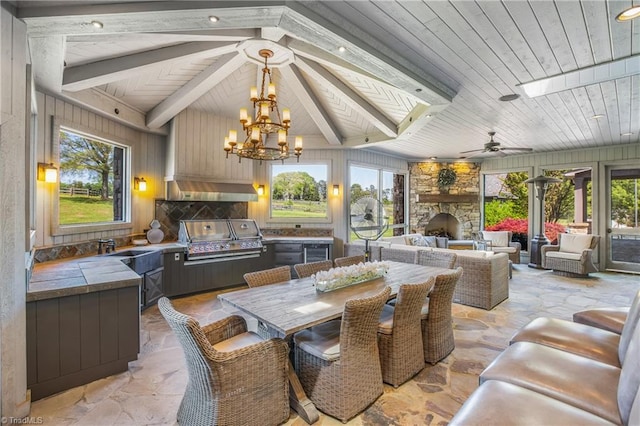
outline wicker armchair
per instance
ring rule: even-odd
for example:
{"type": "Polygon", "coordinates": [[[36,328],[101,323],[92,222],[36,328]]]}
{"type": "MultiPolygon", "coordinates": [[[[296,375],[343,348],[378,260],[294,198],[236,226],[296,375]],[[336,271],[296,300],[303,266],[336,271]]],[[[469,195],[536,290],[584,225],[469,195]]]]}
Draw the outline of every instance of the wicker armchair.
{"type": "Polygon", "coordinates": [[[337,258],[334,260],[335,266],[340,267],[348,266],[360,263],[364,263],[365,259],[365,255],[356,255],[352,256],[349,256],[345,257],[337,258]]]}
{"type": "Polygon", "coordinates": [[[421,309],[429,291],[433,287],[435,280],[434,276],[424,283],[401,285],[394,306],[385,305],[378,326],[378,344],[383,381],[397,387],[408,380],[424,368],[425,364],[421,328],[421,309]]]}
{"type": "Polygon", "coordinates": [[[453,269],[456,261],[457,257],[456,253],[445,251],[422,250],[419,254],[416,263],[425,266],[429,266],[453,269]]]}
{"type": "Polygon", "coordinates": [[[320,261],[308,263],[294,265],[294,268],[299,278],[303,278],[308,277],[320,271],[325,271],[331,269],[333,266],[333,260],[326,260],[324,261],[320,261]]]}
{"type": "Polygon", "coordinates": [[[282,266],[266,270],[253,272],[244,274],[243,277],[247,284],[252,288],[291,280],[291,271],[289,266],[282,266]]]}
{"type": "Polygon", "coordinates": [[[401,249],[395,248],[387,248],[383,247],[381,250],[381,260],[395,261],[414,264],[417,263],[417,259],[419,251],[417,250],[412,250],[405,247],[401,249]]]}
{"type": "Polygon", "coordinates": [[[545,245],[541,247],[542,268],[551,269],[557,274],[572,277],[587,277],[589,273],[598,271],[592,260],[592,254],[599,242],[601,236],[589,234],[558,234],[558,245],[545,245]]]}
{"type": "Polygon", "coordinates": [[[479,236],[482,240],[491,242],[491,246],[490,251],[497,253],[507,253],[511,261],[515,264],[520,264],[520,258],[521,246],[520,242],[515,242],[511,241],[513,235],[512,231],[480,231],[479,236]]]}
{"type": "Polygon", "coordinates": [[[189,377],[185,393],[177,414],[178,424],[192,426],[196,425],[209,426],[216,424],[223,425],[278,425],[289,419],[288,345],[281,339],[263,340],[253,333],[247,332],[245,320],[238,316],[232,316],[203,327],[194,319],[175,310],[168,299],[164,297],[158,300],[159,309],[178,339],[183,349],[189,377]]]}
{"type": "Polygon", "coordinates": [[[390,288],[386,287],[381,293],[368,298],[347,300],[341,321],[336,320],[321,324],[295,334],[295,365],[302,385],[307,395],[319,410],[344,422],[355,416],[376,400],[384,392],[376,334],[380,315],[384,304],[390,294],[390,288]]]}
{"type": "Polygon", "coordinates": [[[423,338],[424,356],[425,361],[429,363],[434,364],[443,359],[451,353],[455,346],[453,331],[452,315],[451,311],[452,307],[453,294],[457,283],[462,274],[462,267],[458,268],[447,273],[438,275],[436,278],[433,290],[429,293],[429,297],[422,310],[422,317],[421,322],[423,338]]]}

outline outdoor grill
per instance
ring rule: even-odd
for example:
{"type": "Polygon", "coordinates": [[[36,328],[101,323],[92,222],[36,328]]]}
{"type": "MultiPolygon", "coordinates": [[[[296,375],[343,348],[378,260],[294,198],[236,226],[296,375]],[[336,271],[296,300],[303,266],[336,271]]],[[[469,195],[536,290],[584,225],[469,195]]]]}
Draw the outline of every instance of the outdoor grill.
{"type": "Polygon", "coordinates": [[[235,259],[257,257],[261,254],[263,247],[261,233],[255,221],[250,219],[213,219],[209,220],[180,220],[179,242],[187,245],[187,251],[185,263],[197,261],[222,261],[229,258],[235,259]]]}

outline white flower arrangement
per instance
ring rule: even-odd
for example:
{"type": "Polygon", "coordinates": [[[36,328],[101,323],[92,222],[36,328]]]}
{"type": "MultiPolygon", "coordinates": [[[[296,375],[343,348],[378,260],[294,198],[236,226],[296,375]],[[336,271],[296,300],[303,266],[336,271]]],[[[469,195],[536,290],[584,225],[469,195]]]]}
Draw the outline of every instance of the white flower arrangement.
{"type": "Polygon", "coordinates": [[[384,275],[389,270],[389,264],[385,262],[375,262],[361,263],[344,267],[335,268],[325,271],[320,271],[314,275],[316,290],[324,292],[375,279],[384,275]]]}

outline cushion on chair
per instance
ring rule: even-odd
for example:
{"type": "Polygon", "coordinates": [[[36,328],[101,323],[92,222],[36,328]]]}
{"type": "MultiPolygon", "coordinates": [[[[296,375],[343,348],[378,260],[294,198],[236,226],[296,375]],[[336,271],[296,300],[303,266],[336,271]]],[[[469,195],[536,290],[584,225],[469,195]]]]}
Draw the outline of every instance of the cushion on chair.
{"type": "Polygon", "coordinates": [[[517,249],[516,247],[500,247],[492,246],[492,251],[496,253],[516,253],[517,249]]]}
{"type": "Polygon", "coordinates": [[[573,314],[573,321],[579,323],[599,328],[619,334],[621,333],[629,312],[629,307],[623,307],[621,308],[596,308],[577,312],[573,314]]]}
{"type": "Polygon", "coordinates": [[[381,314],[379,321],[378,328],[378,332],[386,334],[392,334],[393,327],[394,307],[391,305],[385,305],[381,314]]]}
{"type": "Polygon", "coordinates": [[[548,258],[554,258],[570,260],[578,261],[581,260],[582,254],[582,252],[578,253],[569,252],[549,251],[547,251],[545,255],[548,258]]]}
{"type": "Polygon", "coordinates": [[[507,231],[483,231],[482,234],[484,239],[492,242],[492,247],[509,247],[509,236],[508,238],[509,232],[507,231]]]}
{"type": "MultiPolygon", "coordinates": [[[[577,253],[581,254],[585,250],[590,248],[592,240],[592,235],[570,234],[561,234],[559,252],[577,253]]],[[[549,256],[549,253],[546,254],[549,256]]]]}
{"type": "Polygon", "coordinates": [[[216,351],[223,352],[231,352],[254,344],[263,342],[264,341],[260,336],[253,332],[249,331],[234,336],[228,339],[222,341],[212,346],[216,351]]]}
{"type": "Polygon", "coordinates": [[[314,326],[310,329],[304,330],[295,334],[294,337],[295,344],[301,349],[311,354],[316,357],[329,361],[333,361],[340,358],[340,332],[341,320],[334,320],[314,326]]]}
{"type": "Polygon", "coordinates": [[[451,421],[448,426],[482,426],[500,423],[506,425],[592,425],[613,424],[607,422],[602,418],[573,406],[525,388],[508,383],[494,380],[489,380],[473,392],[451,421]]]}

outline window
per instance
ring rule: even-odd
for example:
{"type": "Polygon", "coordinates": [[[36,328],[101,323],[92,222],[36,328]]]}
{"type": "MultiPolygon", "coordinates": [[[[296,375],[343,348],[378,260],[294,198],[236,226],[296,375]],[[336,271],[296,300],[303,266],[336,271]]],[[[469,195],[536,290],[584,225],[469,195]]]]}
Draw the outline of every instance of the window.
{"type": "Polygon", "coordinates": [[[128,156],[128,148],[110,141],[62,127],[59,127],[58,147],[60,166],[60,179],[58,199],[58,222],[60,227],[93,224],[102,224],[123,222],[127,220],[128,179],[126,175],[128,156]]]}
{"type": "Polygon", "coordinates": [[[329,175],[329,163],[300,164],[296,163],[292,165],[286,164],[272,164],[270,169],[271,183],[271,219],[292,219],[309,222],[320,221],[327,221],[329,217],[327,183],[327,179],[329,175]]]}
{"type": "MultiPolygon", "coordinates": [[[[384,236],[399,235],[406,233],[405,206],[405,174],[383,169],[357,165],[350,165],[349,170],[349,193],[350,203],[354,203],[359,199],[363,197],[371,197],[382,202],[384,209],[384,214],[387,219],[390,228],[385,232],[384,236]]],[[[351,232],[350,237],[351,241],[357,239],[355,233],[351,232]]]]}

